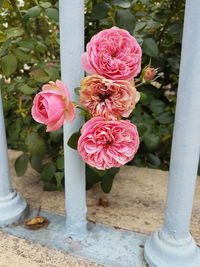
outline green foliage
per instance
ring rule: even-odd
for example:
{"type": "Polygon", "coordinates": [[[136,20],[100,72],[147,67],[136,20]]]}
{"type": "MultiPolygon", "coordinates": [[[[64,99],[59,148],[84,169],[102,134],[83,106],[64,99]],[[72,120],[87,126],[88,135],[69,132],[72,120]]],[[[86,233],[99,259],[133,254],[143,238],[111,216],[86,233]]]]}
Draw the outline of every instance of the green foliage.
{"type": "Polygon", "coordinates": [[[15,164],[15,169],[18,176],[22,176],[26,171],[28,166],[28,162],[29,158],[27,154],[23,154],[21,155],[16,159],[15,164]]]}
{"type": "Polygon", "coordinates": [[[34,169],[38,172],[40,173],[42,171],[42,167],[43,155],[39,154],[32,154],[30,158],[30,163],[33,169],[34,169]]]}
{"type": "Polygon", "coordinates": [[[17,61],[16,56],[12,54],[9,54],[7,55],[3,57],[2,57],[1,61],[2,63],[1,67],[2,69],[2,73],[7,77],[8,77],[16,71],[17,67],[17,61]]]}
{"type": "Polygon", "coordinates": [[[113,181],[115,176],[119,170],[119,168],[113,168],[106,170],[99,170],[90,166],[86,165],[86,188],[88,189],[92,187],[95,184],[100,182],[101,187],[104,192],[105,193],[109,193],[111,190],[113,181]]]}
{"type": "Polygon", "coordinates": [[[44,154],[46,150],[45,140],[37,133],[31,132],[33,133],[28,134],[25,140],[25,143],[27,147],[27,151],[31,153],[32,154],[44,154]]]}
{"type": "Polygon", "coordinates": [[[67,143],[68,146],[74,149],[77,149],[77,146],[78,140],[81,134],[80,131],[78,132],[76,132],[72,134],[72,135],[69,139],[67,143]]]}
{"type": "MultiPolygon", "coordinates": [[[[0,18],[0,76],[0,85],[2,92],[5,118],[9,147],[24,152],[17,160],[15,166],[18,175],[22,175],[26,170],[28,160],[33,168],[41,174],[45,190],[53,190],[62,188],[64,175],[63,146],[63,136],[62,129],[49,133],[45,132],[46,127],[33,121],[31,114],[32,101],[36,93],[40,91],[43,84],[51,80],[60,79],[59,27],[58,22],[59,17],[57,0],[24,1],[24,6],[20,5],[19,1],[9,0],[0,0],[0,7],[2,14],[0,18]],[[46,162],[47,155],[50,162],[46,162]]],[[[141,97],[140,101],[130,116],[130,120],[137,125],[141,141],[139,150],[134,160],[129,163],[139,166],[146,166],[154,168],[168,169],[175,108],[175,97],[177,88],[184,9],[184,0],[166,0],[162,1],[148,0],[85,0],[85,44],[89,41],[93,35],[101,30],[115,26],[121,27],[129,31],[139,42],[143,50],[143,66],[148,65],[150,57],[153,66],[159,69],[160,75],[155,83],[140,87],[141,97]]],[[[103,172],[87,167],[87,189],[99,181],[103,190],[108,193],[111,188],[115,171],[103,172]]],[[[74,148],[78,135],[69,141],[74,148]]],[[[75,91],[78,95],[78,87],[75,91]]]]}
{"type": "Polygon", "coordinates": [[[60,78],[59,42],[58,13],[58,5],[57,1],[24,1],[24,5],[20,5],[19,1],[10,0],[0,1],[1,14],[0,19],[0,81],[8,140],[9,147],[15,149],[25,152],[16,160],[15,167],[16,171],[19,176],[24,174],[29,163],[37,172],[41,173],[41,177],[44,182],[44,190],[51,190],[60,189],[63,185],[63,165],[62,161],[63,157],[62,138],[63,138],[62,129],[56,131],[49,134],[44,131],[46,127],[33,121],[31,114],[31,109],[34,95],[41,90],[42,85],[50,80],[55,80],[60,78]],[[52,162],[46,163],[46,153],[52,162]]]}

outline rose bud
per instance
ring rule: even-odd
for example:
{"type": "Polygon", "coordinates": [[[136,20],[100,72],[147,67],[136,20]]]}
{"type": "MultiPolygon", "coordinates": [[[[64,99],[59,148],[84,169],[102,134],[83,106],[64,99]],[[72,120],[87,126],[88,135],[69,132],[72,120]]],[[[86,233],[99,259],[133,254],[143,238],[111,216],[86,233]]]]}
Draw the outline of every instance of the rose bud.
{"type": "Polygon", "coordinates": [[[155,76],[157,72],[157,69],[149,67],[147,67],[142,73],[143,78],[145,81],[149,81],[153,80],[153,79],[155,76]]]}

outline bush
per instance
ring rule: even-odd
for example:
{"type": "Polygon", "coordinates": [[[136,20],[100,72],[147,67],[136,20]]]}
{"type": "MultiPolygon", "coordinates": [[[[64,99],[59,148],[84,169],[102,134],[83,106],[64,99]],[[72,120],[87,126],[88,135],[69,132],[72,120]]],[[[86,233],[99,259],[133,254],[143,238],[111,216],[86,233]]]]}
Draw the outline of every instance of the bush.
{"type": "MultiPolygon", "coordinates": [[[[45,127],[33,121],[30,114],[33,98],[37,92],[41,90],[41,86],[50,80],[60,79],[59,41],[58,8],[58,1],[39,1],[37,6],[35,1],[24,1],[23,7],[18,1],[12,0],[0,1],[0,7],[3,14],[0,19],[0,52],[1,64],[0,69],[1,77],[0,84],[2,92],[8,141],[8,147],[23,151],[22,155],[17,159],[15,166],[18,175],[23,175],[26,171],[28,160],[32,167],[40,173],[46,190],[53,190],[62,188],[64,175],[62,129],[49,133],[45,133],[45,127]],[[48,154],[48,160],[44,159],[48,154]]],[[[109,28],[114,25],[128,30],[139,42],[143,50],[143,66],[148,64],[151,57],[151,65],[159,69],[159,79],[153,83],[139,88],[142,93],[142,99],[129,118],[137,125],[141,139],[140,149],[135,158],[130,164],[138,166],[147,166],[153,168],[168,169],[172,134],[179,66],[184,9],[184,1],[168,0],[161,1],[143,0],[109,0],[105,1],[85,0],[85,43],[89,41],[92,35],[103,29],[109,28]]],[[[87,188],[97,181],[87,180],[87,188]]]]}

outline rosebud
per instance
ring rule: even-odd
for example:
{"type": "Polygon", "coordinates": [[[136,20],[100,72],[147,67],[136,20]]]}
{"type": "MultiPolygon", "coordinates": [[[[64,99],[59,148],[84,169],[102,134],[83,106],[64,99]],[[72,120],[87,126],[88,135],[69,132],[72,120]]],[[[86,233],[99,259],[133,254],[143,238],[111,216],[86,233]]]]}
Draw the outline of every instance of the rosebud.
{"type": "Polygon", "coordinates": [[[47,65],[49,68],[54,68],[54,63],[52,62],[48,62],[47,65]]]}
{"type": "Polygon", "coordinates": [[[10,84],[11,82],[11,78],[6,79],[5,77],[4,82],[6,84],[10,84]]]}
{"type": "Polygon", "coordinates": [[[145,81],[149,81],[153,80],[153,79],[155,76],[157,72],[158,71],[154,68],[147,67],[146,70],[145,68],[142,74],[143,78],[145,81]]]}

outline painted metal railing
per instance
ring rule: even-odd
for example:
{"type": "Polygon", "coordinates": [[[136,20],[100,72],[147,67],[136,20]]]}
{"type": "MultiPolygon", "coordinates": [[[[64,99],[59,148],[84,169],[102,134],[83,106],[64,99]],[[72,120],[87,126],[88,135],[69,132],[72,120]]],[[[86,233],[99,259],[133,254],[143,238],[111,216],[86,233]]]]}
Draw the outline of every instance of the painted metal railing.
{"type": "MultiPolygon", "coordinates": [[[[60,42],[61,64],[61,80],[68,85],[71,90],[71,97],[74,101],[77,97],[75,94],[73,88],[78,87],[80,80],[84,77],[84,72],[80,65],[80,57],[84,51],[84,0],[68,1],[61,0],[59,3],[60,17],[60,42]]],[[[85,168],[80,156],[77,152],[66,145],[66,143],[70,136],[80,128],[83,123],[81,116],[77,115],[75,121],[64,125],[65,160],[65,188],[66,210],[67,214],[66,221],[66,226],[67,234],[75,238],[80,239],[85,236],[87,231],[86,224],[86,203],[85,180],[85,168]]]]}
{"type": "Polygon", "coordinates": [[[1,98],[1,91],[0,94],[0,226],[6,225],[14,222],[18,220],[23,214],[25,210],[27,205],[25,200],[14,190],[11,187],[11,183],[9,171],[8,161],[6,136],[4,123],[3,110],[1,98]]]}
{"type": "Polygon", "coordinates": [[[187,0],[186,4],[184,25],[181,60],[180,71],[179,84],[177,100],[175,121],[172,146],[168,190],[168,194],[166,206],[164,226],[159,231],[155,233],[151,239],[147,241],[145,248],[145,257],[151,266],[168,266],[172,267],[179,266],[188,266],[186,267],[200,266],[200,253],[196,246],[195,242],[189,232],[196,178],[199,159],[200,143],[200,52],[200,8],[198,0],[187,0]]]}
{"type": "MultiPolygon", "coordinates": [[[[200,267],[200,252],[189,232],[193,200],[199,156],[200,146],[200,64],[200,8],[198,0],[187,0],[184,27],[182,54],[181,58],[180,77],[175,122],[170,167],[167,203],[166,204],[165,219],[163,227],[147,239],[145,246],[145,258],[151,267],[200,267]]],[[[87,235],[85,184],[85,172],[84,165],[77,152],[66,146],[66,141],[70,135],[80,127],[82,122],[79,115],[77,119],[71,124],[64,125],[65,159],[65,187],[66,211],[66,235],[71,237],[75,240],[84,239],[87,235]]],[[[72,89],[77,86],[84,74],[80,67],[80,56],[83,52],[84,48],[84,0],[69,1],[60,0],[60,29],[61,51],[61,71],[62,79],[71,89],[72,98],[75,100],[75,96],[72,89]]],[[[23,214],[26,208],[26,203],[16,192],[11,189],[7,155],[6,141],[2,107],[2,103],[0,101],[0,151],[1,155],[0,166],[0,225],[6,225],[18,220],[23,214]]]]}

